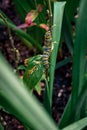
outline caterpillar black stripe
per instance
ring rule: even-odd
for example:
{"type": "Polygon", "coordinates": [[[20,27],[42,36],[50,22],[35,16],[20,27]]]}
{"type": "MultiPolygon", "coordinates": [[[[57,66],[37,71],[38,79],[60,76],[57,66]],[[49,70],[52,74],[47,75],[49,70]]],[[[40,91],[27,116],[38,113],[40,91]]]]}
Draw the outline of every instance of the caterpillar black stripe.
{"type": "Polygon", "coordinates": [[[45,37],[43,49],[43,65],[46,70],[49,68],[49,61],[52,48],[52,32],[53,31],[49,30],[45,33],[45,37]]]}

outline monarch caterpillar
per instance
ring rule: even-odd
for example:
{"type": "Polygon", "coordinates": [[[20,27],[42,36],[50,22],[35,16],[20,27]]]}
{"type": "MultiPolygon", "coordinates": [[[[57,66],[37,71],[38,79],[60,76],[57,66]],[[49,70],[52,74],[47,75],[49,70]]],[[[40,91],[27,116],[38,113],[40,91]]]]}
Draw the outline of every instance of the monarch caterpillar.
{"type": "Polygon", "coordinates": [[[42,56],[43,60],[43,65],[46,71],[47,69],[48,71],[49,65],[49,60],[52,48],[52,32],[50,28],[45,34],[45,37],[43,49],[43,58],[42,56]]]}

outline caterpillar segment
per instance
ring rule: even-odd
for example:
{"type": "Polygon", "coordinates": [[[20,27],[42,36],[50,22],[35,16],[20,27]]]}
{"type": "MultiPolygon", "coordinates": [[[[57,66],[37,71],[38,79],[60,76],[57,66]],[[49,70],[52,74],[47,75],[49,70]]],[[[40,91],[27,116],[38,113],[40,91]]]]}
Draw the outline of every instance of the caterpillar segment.
{"type": "Polygon", "coordinates": [[[48,58],[49,60],[49,55],[45,54],[43,56],[43,65],[45,69],[48,69],[49,67],[49,63],[48,58]]]}

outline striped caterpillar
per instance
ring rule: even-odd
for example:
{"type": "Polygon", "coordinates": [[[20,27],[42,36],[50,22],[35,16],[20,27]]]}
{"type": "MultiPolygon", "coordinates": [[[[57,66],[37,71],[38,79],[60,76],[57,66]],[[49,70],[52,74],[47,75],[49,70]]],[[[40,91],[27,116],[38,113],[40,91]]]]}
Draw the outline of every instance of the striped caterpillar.
{"type": "Polygon", "coordinates": [[[43,59],[42,57],[43,61],[43,65],[46,71],[47,70],[49,69],[49,61],[51,53],[52,47],[52,32],[50,28],[45,34],[45,37],[43,49],[43,59]]]}

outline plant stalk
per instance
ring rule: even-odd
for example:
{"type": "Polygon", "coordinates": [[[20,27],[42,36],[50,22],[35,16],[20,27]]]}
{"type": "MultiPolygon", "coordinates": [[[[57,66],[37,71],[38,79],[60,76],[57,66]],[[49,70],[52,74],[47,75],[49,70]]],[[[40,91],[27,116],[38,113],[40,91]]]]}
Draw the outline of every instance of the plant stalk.
{"type": "Polygon", "coordinates": [[[52,11],[51,6],[51,2],[52,1],[48,0],[48,4],[49,16],[49,27],[52,28],[52,11]]]}
{"type": "Polygon", "coordinates": [[[8,23],[5,17],[0,13],[0,16],[5,23],[6,24],[9,37],[10,42],[12,47],[12,50],[14,53],[15,60],[14,58],[16,69],[17,69],[20,56],[19,55],[19,51],[15,48],[14,41],[12,36],[11,31],[9,27],[8,23]]]}

